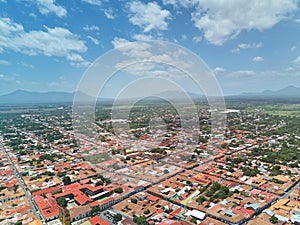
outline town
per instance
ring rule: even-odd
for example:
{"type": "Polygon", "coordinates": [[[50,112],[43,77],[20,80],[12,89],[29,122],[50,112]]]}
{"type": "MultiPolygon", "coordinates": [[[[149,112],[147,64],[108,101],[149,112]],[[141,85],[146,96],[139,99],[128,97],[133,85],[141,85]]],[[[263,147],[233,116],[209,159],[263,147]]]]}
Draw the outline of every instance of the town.
{"type": "Polygon", "coordinates": [[[75,135],[72,125],[72,107],[68,105],[59,105],[22,108],[0,108],[0,197],[1,211],[0,224],[37,224],[62,225],[77,224],[89,225],[130,224],[181,225],[266,224],[300,224],[300,134],[299,105],[282,103],[273,107],[273,103],[265,104],[254,102],[228,103],[231,109],[223,112],[227,118],[227,128],[223,138],[211,140],[211,121],[210,116],[211,110],[208,105],[199,103],[197,107],[198,115],[188,115],[189,109],[182,105],[189,118],[190,129],[181,129],[181,119],[173,106],[163,102],[144,102],[131,109],[130,120],[112,120],[111,105],[104,105],[96,109],[96,120],[97,132],[92,137],[83,133],[75,135]]]}

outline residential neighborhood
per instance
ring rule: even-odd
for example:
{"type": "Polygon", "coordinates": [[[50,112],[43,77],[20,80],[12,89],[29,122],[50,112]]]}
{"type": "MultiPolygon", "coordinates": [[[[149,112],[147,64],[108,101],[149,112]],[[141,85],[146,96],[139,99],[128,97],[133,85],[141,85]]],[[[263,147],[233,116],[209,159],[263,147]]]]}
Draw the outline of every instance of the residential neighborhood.
{"type": "MultiPolygon", "coordinates": [[[[211,142],[209,138],[209,112],[206,107],[201,108],[202,129],[196,133],[196,124],[192,125],[192,129],[181,131],[178,127],[178,121],[174,112],[170,111],[165,115],[168,122],[166,130],[145,126],[147,119],[137,111],[132,115],[131,130],[123,130],[118,126],[120,136],[114,134],[107,114],[99,118],[97,134],[93,137],[83,134],[75,136],[71,126],[71,108],[63,108],[41,109],[30,112],[19,112],[0,115],[1,144],[0,159],[0,195],[1,213],[0,224],[58,224],[81,224],[85,225],[96,224],[153,224],[157,225],[172,224],[198,225],[249,224],[300,224],[300,200],[299,139],[296,134],[288,131],[296,125],[297,121],[287,117],[282,117],[257,111],[235,110],[226,112],[229,124],[224,139],[211,142]],[[156,138],[163,141],[152,141],[156,138]]],[[[162,106],[156,110],[165,111],[162,106]]],[[[154,112],[148,111],[147,117],[154,112]]]]}

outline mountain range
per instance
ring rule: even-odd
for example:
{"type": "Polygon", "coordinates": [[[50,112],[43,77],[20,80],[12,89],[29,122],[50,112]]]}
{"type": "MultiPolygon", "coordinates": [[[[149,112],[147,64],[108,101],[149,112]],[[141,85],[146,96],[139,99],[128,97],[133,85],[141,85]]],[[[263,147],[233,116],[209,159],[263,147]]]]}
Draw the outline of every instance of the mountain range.
{"type": "Polygon", "coordinates": [[[296,87],[291,85],[281,89],[274,91],[270,90],[266,90],[261,92],[253,93],[243,93],[239,96],[242,97],[252,97],[267,98],[265,97],[272,98],[300,98],[300,87],[296,87]]]}
{"type": "MultiPolygon", "coordinates": [[[[75,92],[71,93],[67,92],[34,92],[22,90],[18,90],[4,95],[0,95],[0,105],[32,104],[53,103],[72,103],[74,98],[75,92]]],[[[300,87],[290,86],[285,87],[285,88],[273,91],[271,90],[266,90],[261,92],[243,93],[238,95],[226,96],[224,97],[230,99],[234,98],[251,99],[263,99],[286,98],[300,98],[300,87]]],[[[178,93],[173,91],[161,93],[158,95],[167,99],[170,98],[181,98],[183,93],[178,93]]],[[[89,101],[93,99],[93,98],[83,93],[77,93],[79,97],[82,101],[89,101]]],[[[192,93],[186,93],[193,99],[200,98],[204,98],[204,95],[192,93]]]]}

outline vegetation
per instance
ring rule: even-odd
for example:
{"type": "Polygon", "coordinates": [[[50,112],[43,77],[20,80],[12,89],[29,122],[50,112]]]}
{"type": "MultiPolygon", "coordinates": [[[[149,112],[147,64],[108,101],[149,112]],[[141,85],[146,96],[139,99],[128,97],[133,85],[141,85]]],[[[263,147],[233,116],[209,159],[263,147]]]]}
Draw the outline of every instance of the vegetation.
{"type": "Polygon", "coordinates": [[[278,223],[279,220],[278,219],[275,215],[272,215],[269,219],[270,222],[274,224],[278,223]]]}
{"type": "Polygon", "coordinates": [[[65,198],[63,197],[61,197],[56,200],[58,205],[63,208],[66,208],[67,206],[67,202],[65,198]]]}
{"type": "Polygon", "coordinates": [[[138,200],[135,198],[131,198],[131,202],[135,204],[137,204],[138,200]]]}
{"type": "Polygon", "coordinates": [[[14,183],[13,188],[14,193],[16,193],[19,187],[19,185],[15,184],[14,183]]]}
{"type": "Polygon", "coordinates": [[[148,225],[149,223],[148,222],[144,216],[140,216],[142,217],[135,217],[134,216],[133,221],[139,225],[148,225]]]}
{"type": "Polygon", "coordinates": [[[71,180],[69,176],[64,176],[62,180],[65,186],[66,185],[71,184],[71,180]]]}
{"type": "Polygon", "coordinates": [[[119,193],[119,194],[123,192],[123,189],[120,187],[115,189],[114,190],[115,193],[119,193]]]}
{"type": "Polygon", "coordinates": [[[113,217],[114,221],[118,222],[122,220],[122,215],[119,213],[115,214],[113,217]]]}

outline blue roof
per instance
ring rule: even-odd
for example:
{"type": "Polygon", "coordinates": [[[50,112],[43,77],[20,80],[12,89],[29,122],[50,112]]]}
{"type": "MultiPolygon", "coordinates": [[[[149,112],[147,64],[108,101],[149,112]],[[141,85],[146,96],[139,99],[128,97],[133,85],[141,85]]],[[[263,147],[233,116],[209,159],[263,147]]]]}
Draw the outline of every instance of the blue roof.
{"type": "Polygon", "coordinates": [[[221,204],[226,205],[228,204],[228,202],[225,198],[224,200],[220,202],[221,204]]]}
{"type": "Polygon", "coordinates": [[[261,207],[260,206],[258,203],[254,203],[252,204],[248,204],[244,206],[246,207],[250,207],[254,209],[255,210],[256,210],[261,207]]]}
{"type": "Polygon", "coordinates": [[[229,209],[226,211],[226,215],[227,214],[231,216],[235,216],[237,215],[233,213],[231,209],[229,209]]]}

